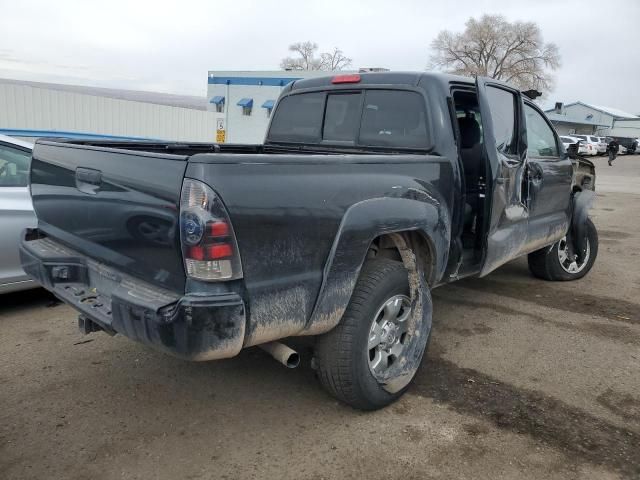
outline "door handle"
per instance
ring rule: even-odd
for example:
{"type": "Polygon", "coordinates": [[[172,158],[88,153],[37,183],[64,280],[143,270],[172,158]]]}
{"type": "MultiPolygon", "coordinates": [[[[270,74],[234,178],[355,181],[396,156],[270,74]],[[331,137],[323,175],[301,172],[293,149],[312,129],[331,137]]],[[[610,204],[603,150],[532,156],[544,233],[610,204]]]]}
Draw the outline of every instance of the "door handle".
{"type": "Polygon", "coordinates": [[[76,188],[84,193],[95,195],[100,189],[102,182],[102,173],[100,170],[78,167],[75,173],[76,188]]]}

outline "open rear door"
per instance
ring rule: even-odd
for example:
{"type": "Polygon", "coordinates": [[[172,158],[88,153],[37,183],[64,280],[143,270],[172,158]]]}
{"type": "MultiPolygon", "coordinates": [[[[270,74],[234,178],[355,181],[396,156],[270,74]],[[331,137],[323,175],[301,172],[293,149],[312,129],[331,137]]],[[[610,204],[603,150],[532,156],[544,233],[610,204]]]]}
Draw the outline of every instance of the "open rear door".
{"type": "Polygon", "coordinates": [[[520,92],[501,82],[489,78],[477,77],[476,84],[483,128],[485,156],[489,164],[490,175],[487,181],[487,197],[485,206],[484,225],[485,251],[482,269],[480,275],[484,276],[501,265],[515,258],[525,250],[528,234],[529,209],[528,204],[528,189],[526,177],[526,141],[520,92]]]}

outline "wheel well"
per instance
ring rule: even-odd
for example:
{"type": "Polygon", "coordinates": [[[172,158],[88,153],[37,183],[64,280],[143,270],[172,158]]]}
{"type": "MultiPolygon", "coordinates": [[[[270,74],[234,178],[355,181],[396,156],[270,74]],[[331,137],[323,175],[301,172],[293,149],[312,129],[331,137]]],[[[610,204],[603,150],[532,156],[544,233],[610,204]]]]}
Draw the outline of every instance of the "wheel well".
{"type": "Polygon", "coordinates": [[[416,262],[420,264],[424,272],[428,285],[432,284],[434,269],[434,256],[430,240],[420,232],[416,231],[403,231],[380,235],[371,242],[366,258],[373,258],[378,257],[387,258],[398,261],[404,261],[400,252],[401,246],[397,240],[397,235],[403,238],[404,242],[399,242],[406,244],[416,257],[416,262]]]}

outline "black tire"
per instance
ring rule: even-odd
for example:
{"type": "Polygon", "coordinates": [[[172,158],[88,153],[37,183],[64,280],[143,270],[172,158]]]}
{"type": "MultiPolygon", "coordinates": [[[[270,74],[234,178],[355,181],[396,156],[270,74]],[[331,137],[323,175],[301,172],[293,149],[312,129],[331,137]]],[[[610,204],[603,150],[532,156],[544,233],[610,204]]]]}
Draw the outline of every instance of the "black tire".
{"type": "Polygon", "coordinates": [[[542,279],[552,281],[570,281],[579,279],[583,277],[590,271],[594,264],[598,253],[598,236],[596,228],[592,221],[588,217],[586,227],[586,232],[589,245],[589,257],[584,268],[575,273],[571,273],[565,270],[562,266],[558,255],[558,251],[561,241],[557,242],[550,247],[545,247],[528,255],[528,263],[531,273],[535,276],[542,279]]]}
{"type": "MultiPolygon", "coordinates": [[[[339,400],[355,408],[363,410],[374,410],[387,406],[403,395],[409,384],[395,393],[388,393],[370,372],[368,344],[369,330],[378,309],[389,299],[397,294],[409,296],[408,273],[401,262],[382,258],[369,260],[364,264],[349,304],[338,326],[329,332],[318,337],[315,352],[319,378],[322,385],[330,394],[339,400]]],[[[431,299],[428,290],[423,296],[423,308],[431,310],[431,299]]],[[[426,345],[420,355],[420,361],[426,349],[426,345]]]]}

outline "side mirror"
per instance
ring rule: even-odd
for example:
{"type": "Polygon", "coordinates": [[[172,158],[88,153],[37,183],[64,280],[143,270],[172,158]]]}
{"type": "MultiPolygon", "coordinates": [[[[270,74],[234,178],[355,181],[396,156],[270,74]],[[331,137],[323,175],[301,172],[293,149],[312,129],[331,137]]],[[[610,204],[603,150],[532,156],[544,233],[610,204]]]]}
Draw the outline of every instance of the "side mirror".
{"type": "Polygon", "coordinates": [[[578,145],[577,143],[573,143],[568,146],[566,150],[567,150],[568,157],[571,159],[577,159],[578,157],[578,145]]]}

